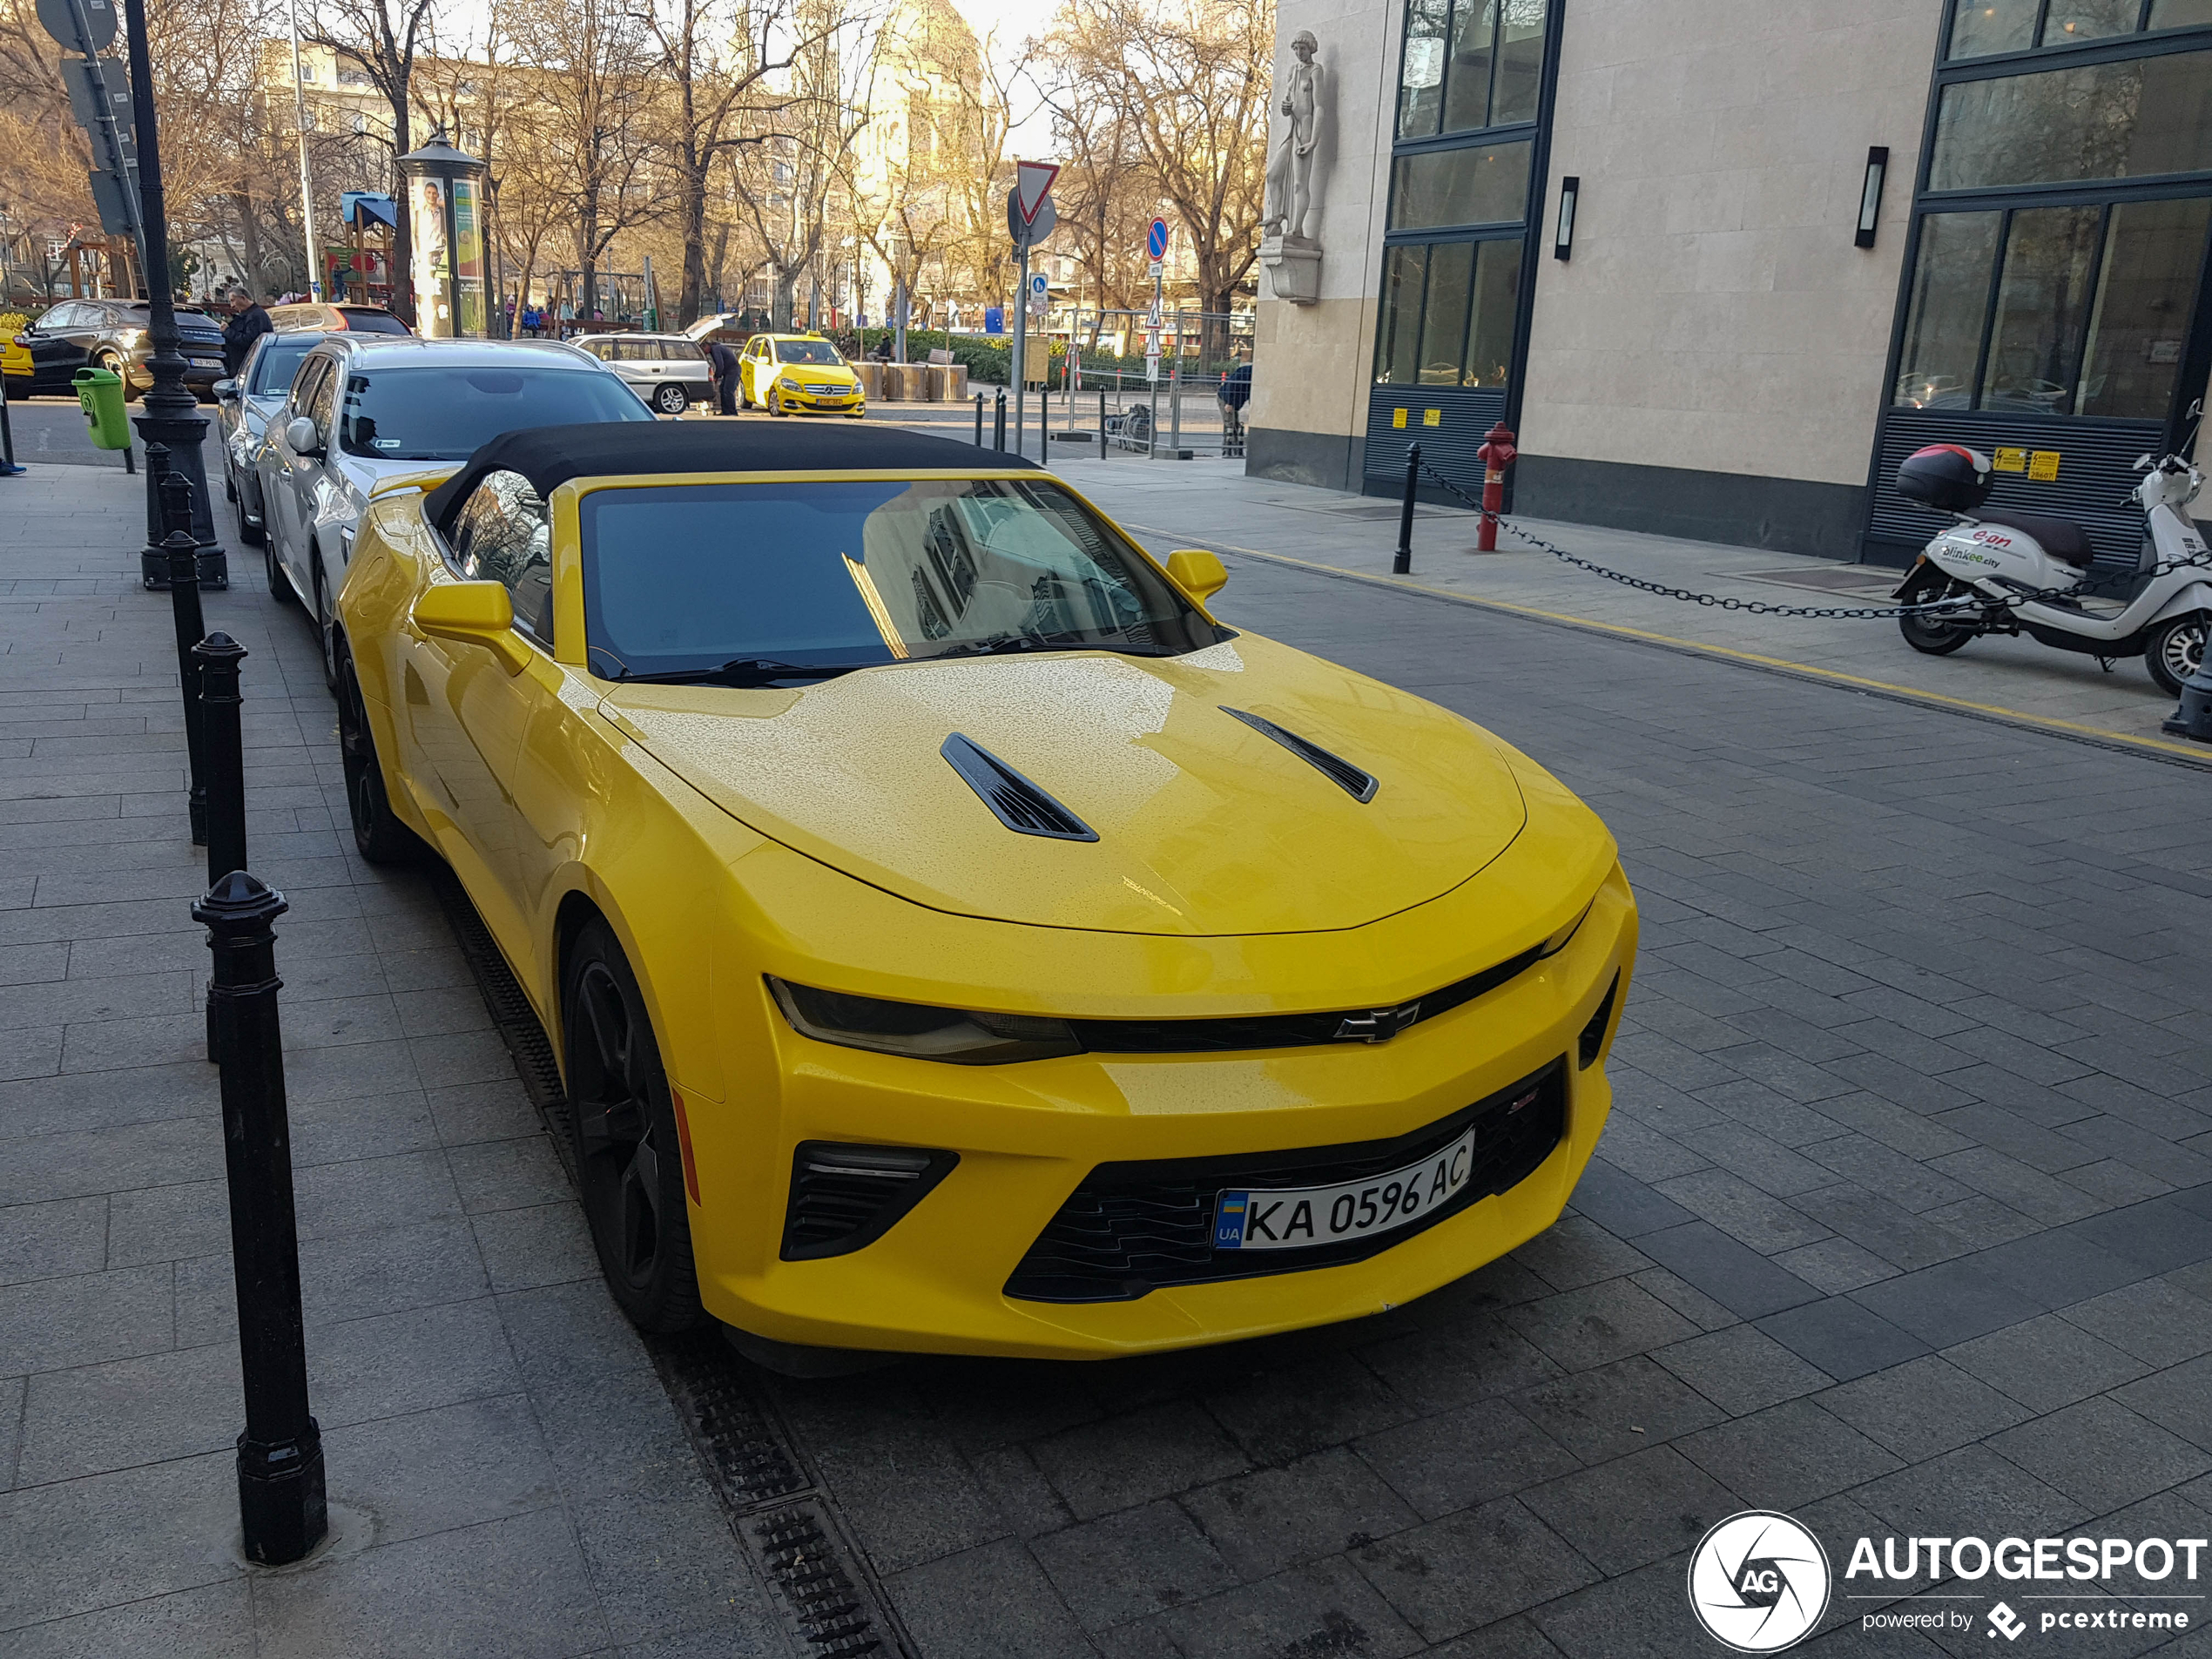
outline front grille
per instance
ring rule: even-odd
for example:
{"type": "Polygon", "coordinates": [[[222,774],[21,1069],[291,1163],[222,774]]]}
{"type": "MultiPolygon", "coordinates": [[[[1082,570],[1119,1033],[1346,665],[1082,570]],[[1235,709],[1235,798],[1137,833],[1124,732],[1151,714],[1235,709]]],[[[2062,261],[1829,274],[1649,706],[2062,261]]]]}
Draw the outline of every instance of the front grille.
{"type": "Polygon", "coordinates": [[[926,1196],[957,1163],[957,1154],[907,1148],[850,1145],[808,1140],[796,1148],[780,1256],[785,1260],[814,1259],[850,1253],[879,1238],[926,1196]]]}
{"type": "Polygon", "coordinates": [[[1151,1054],[1222,1052],[1384,1039],[1459,1007],[1511,981],[1542,958],[1542,945],[1393,1008],[1367,1008],[1302,1014],[1163,1020],[1072,1020],[1068,1022],[1084,1049],[1090,1052],[1151,1054]]]}
{"type": "Polygon", "coordinates": [[[1392,1247],[1489,1196],[1507,1190],[1534,1173],[1562,1138],[1566,1126],[1565,1066],[1555,1062],[1542,1071],[1439,1122],[1394,1139],[1270,1153],[1099,1164],[1063,1204],[1008,1278],[1004,1293],[1017,1299],[1072,1303],[1136,1299],[1160,1287],[1255,1277],[1358,1261],[1392,1247]],[[1221,1190],[1324,1186],[1383,1174],[1428,1157],[1456,1140],[1472,1123],[1476,1130],[1471,1178],[1460,1194],[1399,1231],[1292,1251],[1214,1251],[1215,1198],[1221,1190]]]}

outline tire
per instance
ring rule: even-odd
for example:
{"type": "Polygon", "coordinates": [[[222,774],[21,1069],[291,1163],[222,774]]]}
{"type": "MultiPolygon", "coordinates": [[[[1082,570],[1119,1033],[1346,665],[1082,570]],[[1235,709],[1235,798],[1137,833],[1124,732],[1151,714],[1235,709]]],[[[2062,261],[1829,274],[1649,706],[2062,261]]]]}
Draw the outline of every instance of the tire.
{"type": "Polygon", "coordinates": [[[2184,681],[2203,664],[2208,629],[2212,624],[2206,613],[2199,612],[2169,619],[2153,627],[2147,635],[2144,658],[2147,669],[2161,690],[2170,696],[2180,696],[2184,681]]]}
{"type": "MultiPolygon", "coordinates": [[[[1907,614],[1898,617],[1900,633],[1907,644],[1919,652],[1938,656],[1952,654],[1965,646],[1974,636],[1976,630],[1972,624],[1940,622],[1922,615],[1907,614]]],[[[1965,583],[1937,577],[1910,590],[1904,597],[1905,603],[1918,603],[1972,591],[1965,583]]]]}
{"type": "Polygon", "coordinates": [[[652,401],[655,408],[661,415],[679,415],[689,410],[690,399],[683,386],[672,384],[664,384],[656,390],[652,401]]]}
{"type": "Polygon", "coordinates": [[[277,556],[273,543],[264,535],[258,537],[263,550],[266,585],[272,600],[280,605],[297,607],[300,602],[298,594],[277,556]]]}
{"type": "Polygon", "coordinates": [[[125,364],[119,355],[111,351],[102,351],[96,355],[95,361],[96,367],[116,374],[120,381],[124,401],[127,404],[138,401],[141,394],[132,386],[125,364]]]}
{"type": "Polygon", "coordinates": [[[783,404],[779,389],[772,388],[768,395],[766,404],[767,411],[772,418],[782,418],[789,413],[783,404]]]}
{"type": "Polygon", "coordinates": [[[754,405],[746,389],[745,382],[741,375],[738,383],[738,401],[739,412],[748,412],[753,408],[754,405]]]}
{"type": "Polygon", "coordinates": [[[608,1286],[626,1316],[643,1331],[673,1334],[702,1320],[690,1236],[680,1142],[664,1072],[637,982],[611,929],[596,916],[579,932],[563,962],[562,1006],[564,1072],[583,1204],[608,1286]]]}
{"type": "Polygon", "coordinates": [[[314,620],[317,628],[327,687],[335,695],[339,686],[337,651],[341,643],[334,620],[329,610],[320,550],[310,547],[310,561],[313,572],[314,620]]]}
{"type": "Polygon", "coordinates": [[[348,809],[356,846],[365,862],[380,867],[413,863],[428,850],[426,845],[391,809],[388,785],[381,772],[350,650],[341,636],[337,642],[339,732],[348,809]]]}
{"type": "Polygon", "coordinates": [[[223,479],[226,500],[233,503],[239,502],[239,496],[231,470],[227,465],[224,469],[223,479]]]}

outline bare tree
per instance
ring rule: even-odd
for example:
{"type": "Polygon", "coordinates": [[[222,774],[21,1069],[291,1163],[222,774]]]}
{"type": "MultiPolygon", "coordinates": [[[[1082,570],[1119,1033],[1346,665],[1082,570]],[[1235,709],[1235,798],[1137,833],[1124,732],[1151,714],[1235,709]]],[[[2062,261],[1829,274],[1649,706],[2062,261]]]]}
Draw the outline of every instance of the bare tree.
{"type": "MultiPolygon", "coordinates": [[[[413,81],[418,52],[423,44],[434,0],[324,0],[314,26],[302,36],[359,67],[388,104],[392,165],[388,186],[395,202],[404,203],[403,183],[395,164],[411,150],[413,81]]],[[[412,277],[411,227],[404,205],[395,216],[391,278],[393,310],[412,324],[417,318],[412,277]]]]}

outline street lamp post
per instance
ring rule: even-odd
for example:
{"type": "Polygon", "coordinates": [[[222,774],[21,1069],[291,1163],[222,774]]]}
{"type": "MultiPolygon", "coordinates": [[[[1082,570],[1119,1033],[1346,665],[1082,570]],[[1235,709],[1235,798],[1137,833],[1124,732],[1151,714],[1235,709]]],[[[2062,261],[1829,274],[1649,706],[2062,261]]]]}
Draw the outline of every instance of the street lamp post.
{"type": "MultiPolygon", "coordinates": [[[[202,448],[207,424],[183,380],[186,365],[175,319],[171,282],[168,232],[144,0],[125,0],[129,63],[138,147],[145,277],[147,293],[152,382],[134,423],[144,446],[164,445],[169,452],[168,471],[183,476],[192,487],[192,524],[202,587],[228,586],[226,556],[217,543],[202,448]]],[[[149,570],[167,570],[158,487],[161,478],[151,466],[147,469],[147,542],[142,561],[149,570]]]]}

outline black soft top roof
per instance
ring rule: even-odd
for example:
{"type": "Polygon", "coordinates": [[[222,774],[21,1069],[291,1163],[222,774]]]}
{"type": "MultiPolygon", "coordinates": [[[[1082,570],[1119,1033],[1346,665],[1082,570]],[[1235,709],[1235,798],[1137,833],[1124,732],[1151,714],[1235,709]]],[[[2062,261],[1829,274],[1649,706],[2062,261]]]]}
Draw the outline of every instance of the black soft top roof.
{"type": "Polygon", "coordinates": [[[442,530],[482,476],[497,470],[518,472],[529,479],[542,497],[573,477],[695,472],[1035,468],[1036,464],[1011,453],[980,449],[972,444],[893,428],[720,421],[608,422],[530,428],[502,434],[482,445],[456,474],[427,497],[426,514],[442,530]]]}

